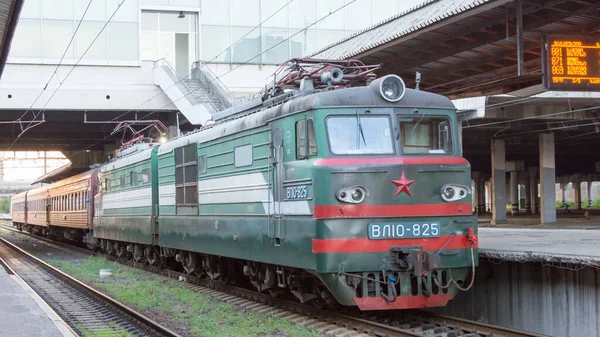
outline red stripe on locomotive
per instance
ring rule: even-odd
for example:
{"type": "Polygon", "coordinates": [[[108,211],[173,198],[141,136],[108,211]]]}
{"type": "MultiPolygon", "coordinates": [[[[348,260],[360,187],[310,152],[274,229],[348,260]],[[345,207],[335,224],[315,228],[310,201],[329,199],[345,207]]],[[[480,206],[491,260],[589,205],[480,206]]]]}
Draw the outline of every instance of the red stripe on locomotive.
{"type": "Polygon", "coordinates": [[[398,296],[394,302],[389,302],[382,298],[376,298],[372,297],[368,298],[354,298],[354,302],[356,303],[360,310],[383,310],[406,309],[437,307],[446,306],[452,296],[451,294],[435,294],[428,297],[422,296],[398,296]]]}
{"type": "MultiPolygon", "coordinates": [[[[467,235],[457,235],[450,241],[451,235],[434,238],[417,238],[372,240],[367,238],[320,239],[312,239],[312,253],[361,253],[388,252],[391,246],[422,246],[424,250],[439,250],[448,242],[444,250],[457,249],[467,249],[472,247],[468,239],[467,235]]],[[[472,237],[477,238],[477,234],[472,237]]]]}
{"type": "Polygon", "coordinates": [[[360,157],[354,158],[338,157],[336,158],[319,158],[314,161],[314,166],[339,166],[362,165],[416,165],[439,164],[454,164],[458,165],[459,164],[466,165],[470,163],[464,158],[460,157],[392,157],[376,158],[360,157]]]}
{"type": "Polygon", "coordinates": [[[472,203],[445,203],[443,204],[426,204],[404,205],[313,205],[313,217],[317,219],[338,218],[355,218],[390,217],[443,216],[472,215],[472,203]]]}

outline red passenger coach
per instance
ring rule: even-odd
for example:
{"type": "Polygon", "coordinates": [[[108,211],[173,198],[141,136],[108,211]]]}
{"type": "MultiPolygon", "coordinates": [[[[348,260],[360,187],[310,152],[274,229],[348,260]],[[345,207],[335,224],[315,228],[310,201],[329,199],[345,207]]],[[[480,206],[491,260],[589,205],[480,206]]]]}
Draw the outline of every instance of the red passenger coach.
{"type": "MultiPolygon", "coordinates": [[[[61,229],[56,227],[63,227],[86,230],[91,228],[93,216],[93,196],[96,192],[97,180],[97,168],[71,177],[52,184],[49,190],[49,216],[50,224],[54,229],[61,229]]],[[[75,235],[83,232],[71,231],[66,231],[64,236],[69,237],[68,233],[75,235]]]]}
{"type": "Polygon", "coordinates": [[[28,191],[26,191],[13,196],[11,199],[11,203],[12,219],[13,223],[16,227],[21,228],[27,222],[26,211],[26,201],[28,191]]]}
{"type": "Polygon", "coordinates": [[[27,192],[27,225],[33,225],[45,227],[48,227],[49,222],[48,213],[48,187],[41,187],[27,192]]]}

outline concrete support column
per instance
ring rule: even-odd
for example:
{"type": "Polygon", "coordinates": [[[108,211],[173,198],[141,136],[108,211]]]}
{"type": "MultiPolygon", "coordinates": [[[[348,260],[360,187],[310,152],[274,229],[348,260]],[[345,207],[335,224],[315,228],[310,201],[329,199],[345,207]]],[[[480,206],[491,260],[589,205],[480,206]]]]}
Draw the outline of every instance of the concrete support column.
{"type": "Polygon", "coordinates": [[[474,201],[474,205],[476,209],[477,214],[484,214],[486,211],[486,206],[485,197],[486,199],[485,190],[485,181],[483,172],[472,172],[472,176],[474,183],[474,194],[475,196],[474,201]]]}
{"type": "Polygon", "coordinates": [[[525,210],[526,214],[530,214],[532,212],[531,203],[531,181],[528,177],[525,181],[525,197],[524,195],[525,201],[525,210]]]}
{"type": "Polygon", "coordinates": [[[505,149],[505,145],[504,140],[496,139],[491,141],[492,171],[492,197],[491,201],[492,207],[492,219],[491,223],[494,225],[506,221],[506,172],[505,149]]]}
{"type": "Polygon", "coordinates": [[[592,192],[592,181],[588,181],[587,184],[587,194],[588,206],[590,209],[593,205],[592,192]]]}
{"type": "Polygon", "coordinates": [[[561,183],[560,186],[561,192],[561,196],[562,200],[561,201],[563,207],[566,203],[567,199],[567,190],[568,182],[567,184],[561,183]]]}
{"type": "Polygon", "coordinates": [[[535,214],[539,214],[540,212],[541,205],[540,188],[540,180],[538,179],[536,179],[535,188],[535,197],[536,201],[535,210],[535,214]]]}
{"type": "Polygon", "coordinates": [[[175,126],[169,126],[168,128],[167,135],[168,139],[171,139],[177,137],[177,127],[175,126]]]}
{"type": "Polygon", "coordinates": [[[576,209],[580,210],[582,209],[581,202],[581,183],[579,179],[575,179],[577,180],[573,181],[573,185],[575,194],[574,199],[575,199],[576,209]]]}
{"type": "Polygon", "coordinates": [[[529,187],[529,201],[531,206],[531,210],[530,213],[532,214],[536,214],[537,212],[538,201],[537,200],[538,195],[537,184],[538,183],[536,177],[539,171],[538,167],[530,167],[526,170],[528,171],[529,187]]]}
{"type": "Polygon", "coordinates": [[[487,181],[486,181],[485,185],[486,191],[486,212],[491,213],[492,211],[492,204],[491,206],[492,200],[492,187],[491,180],[487,181]]]}
{"type": "Polygon", "coordinates": [[[544,133],[539,135],[540,176],[540,216],[542,224],[555,223],[556,221],[556,190],[555,186],[556,182],[555,177],[555,154],[554,133],[544,133]]]}
{"type": "Polygon", "coordinates": [[[168,139],[171,139],[179,136],[178,121],[178,112],[169,115],[168,118],[168,126],[167,135],[168,139]]]}
{"type": "Polygon", "coordinates": [[[538,182],[534,175],[530,175],[529,182],[529,193],[531,208],[531,214],[536,214],[538,210],[537,196],[538,196],[537,186],[538,182]]]}
{"type": "Polygon", "coordinates": [[[519,189],[518,180],[518,172],[514,171],[513,171],[511,172],[510,173],[510,192],[512,209],[511,210],[511,215],[516,216],[514,215],[518,215],[519,208],[518,187],[519,189]]]}
{"type": "Polygon", "coordinates": [[[481,197],[479,194],[479,181],[480,173],[478,172],[471,172],[473,187],[473,196],[472,203],[473,201],[473,206],[475,209],[475,213],[478,214],[480,213],[479,206],[479,199],[480,201],[481,197]]]}
{"type": "Polygon", "coordinates": [[[486,212],[486,183],[484,177],[483,179],[483,174],[482,174],[477,185],[477,192],[479,196],[478,199],[478,209],[479,213],[477,214],[485,214],[486,212]]]}

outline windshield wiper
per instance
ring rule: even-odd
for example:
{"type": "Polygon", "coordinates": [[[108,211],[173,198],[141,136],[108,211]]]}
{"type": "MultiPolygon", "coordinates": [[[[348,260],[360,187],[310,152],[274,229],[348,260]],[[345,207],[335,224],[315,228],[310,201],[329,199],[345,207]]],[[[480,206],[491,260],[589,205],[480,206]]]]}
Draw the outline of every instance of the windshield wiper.
{"type": "MultiPolygon", "coordinates": [[[[421,122],[425,116],[425,113],[423,113],[422,112],[421,117],[414,126],[411,131],[409,135],[409,136],[413,136],[412,135],[421,122]]],[[[415,112],[417,112],[419,111],[415,109],[415,112]]]]}
{"type": "Polygon", "coordinates": [[[364,144],[366,147],[366,141],[364,135],[362,126],[358,110],[356,110],[357,126],[358,130],[356,142],[356,148],[357,150],[360,149],[360,138],[358,138],[358,133],[360,133],[360,135],[362,138],[364,144]]]}

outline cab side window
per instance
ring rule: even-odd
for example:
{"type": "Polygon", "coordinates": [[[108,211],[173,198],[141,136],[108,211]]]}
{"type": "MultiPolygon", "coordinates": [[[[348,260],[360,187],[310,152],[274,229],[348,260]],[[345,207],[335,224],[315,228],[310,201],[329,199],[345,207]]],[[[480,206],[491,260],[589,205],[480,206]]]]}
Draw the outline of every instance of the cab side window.
{"type": "Polygon", "coordinates": [[[306,159],[317,154],[316,137],[312,118],[307,120],[303,120],[297,121],[295,126],[296,136],[296,160],[306,159]]]}

